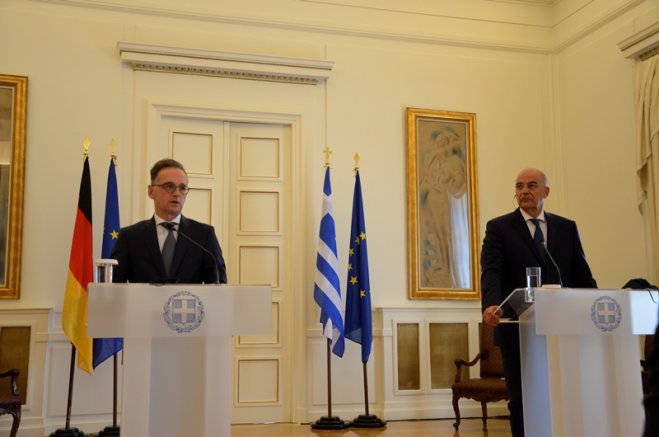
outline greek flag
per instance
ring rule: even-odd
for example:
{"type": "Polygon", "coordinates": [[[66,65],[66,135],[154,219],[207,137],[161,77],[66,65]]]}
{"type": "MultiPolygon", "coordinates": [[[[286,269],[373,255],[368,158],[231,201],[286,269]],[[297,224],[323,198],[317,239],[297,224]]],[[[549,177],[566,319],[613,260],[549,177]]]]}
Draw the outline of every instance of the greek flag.
{"type": "Polygon", "coordinates": [[[331,343],[332,352],[342,358],[345,349],[344,328],[340,284],[338,273],[338,262],[336,241],[335,224],[333,216],[333,208],[329,165],[325,173],[322,208],[322,213],[319,236],[314,289],[314,299],[321,309],[320,321],[323,325],[323,334],[331,343]]]}

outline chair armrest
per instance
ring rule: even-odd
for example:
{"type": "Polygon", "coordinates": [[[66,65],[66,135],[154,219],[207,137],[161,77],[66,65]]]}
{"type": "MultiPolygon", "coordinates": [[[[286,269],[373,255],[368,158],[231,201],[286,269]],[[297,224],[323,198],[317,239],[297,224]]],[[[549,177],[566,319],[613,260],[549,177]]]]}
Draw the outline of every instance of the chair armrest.
{"type": "Polygon", "coordinates": [[[2,373],[0,373],[0,378],[4,378],[10,376],[10,381],[12,393],[13,396],[17,396],[20,394],[18,388],[17,382],[17,378],[20,373],[20,370],[14,368],[2,373]]]}
{"type": "Polygon", "coordinates": [[[478,353],[474,359],[472,361],[468,362],[462,359],[456,359],[454,362],[456,366],[456,375],[454,379],[454,382],[461,382],[461,378],[462,368],[464,366],[471,367],[473,366],[481,359],[482,355],[481,353],[478,353]]]}

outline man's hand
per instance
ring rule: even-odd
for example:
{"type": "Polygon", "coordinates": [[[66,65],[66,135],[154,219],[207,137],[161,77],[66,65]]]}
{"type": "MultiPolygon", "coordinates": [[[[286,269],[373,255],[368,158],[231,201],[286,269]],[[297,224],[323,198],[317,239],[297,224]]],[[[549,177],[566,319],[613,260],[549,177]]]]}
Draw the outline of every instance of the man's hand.
{"type": "Polygon", "coordinates": [[[503,314],[503,310],[499,308],[497,311],[497,306],[490,306],[484,310],[483,315],[483,321],[490,326],[497,326],[500,322],[500,318],[503,314]]]}

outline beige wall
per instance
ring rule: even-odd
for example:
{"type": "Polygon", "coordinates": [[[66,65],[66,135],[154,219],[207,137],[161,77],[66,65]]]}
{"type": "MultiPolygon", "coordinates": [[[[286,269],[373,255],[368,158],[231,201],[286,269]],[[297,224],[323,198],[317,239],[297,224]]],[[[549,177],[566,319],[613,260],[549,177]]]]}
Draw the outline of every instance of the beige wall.
{"type": "MultiPolygon", "coordinates": [[[[133,143],[132,112],[144,109],[130,107],[131,71],[122,67],[116,42],[123,41],[335,61],[327,86],[325,131],[327,143],[305,144],[301,163],[306,204],[304,237],[307,262],[301,272],[311,294],[321,198],[323,147],[332,147],[333,185],[339,253],[346,253],[352,195],[353,154],[359,152],[367,222],[374,307],[450,307],[452,303],[407,300],[406,242],[405,107],[416,107],[477,113],[480,239],[487,219],[512,210],[513,179],[520,168],[535,165],[547,169],[553,190],[547,209],[577,219],[594,276],[603,287],[619,287],[631,277],[648,277],[641,217],[636,209],[635,174],[636,165],[631,62],[622,56],[616,44],[659,18],[656,1],[609,0],[557,2],[553,11],[544,6],[475,0],[468,2],[415,2],[424,14],[412,13],[393,0],[383,2],[267,0],[213,2],[200,0],[185,3],[185,10],[178,10],[179,2],[113,0],[110,8],[70,6],[77,2],[5,0],[0,7],[0,73],[29,76],[29,91],[21,300],[0,302],[1,309],[48,308],[61,311],[82,162],[82,138],[90,136],[94,202],[95,253],[99,254],[110,139],[118,140],[120,194],[122,223],[128,223],[149,213],[135,206],[145,204],[143,183],[134,179],[135,170],[130,158],[141,144],[133,143]]],[[[347,261],[340,256],[342,272],[347,261]]],[[[314,314],[308,326],[316,326],[314,314]]]]}
{"type": "MultiPolygon", "coordinates": [[[[623,58],[615,45],[658,12],[651,2],[641,2],[602,28],[589,24],[629,2],[595,2],[594,17],[584,21],[596,30],[582,38],[564,20],[557,26],[554,38],[541,38],[545,26],[537,7],[522,9],[515,20],[540,24],[529,27],[528,39],[520,39],[520,26],[505,26],[496,20],[512,20],[508,8],[492,9],[489,22],[471,9],[417,17],[415,29],[409,16],[366,9],[346,8],[299,1],[280,2],[281,9],[253,12],[260,2],[237,2],[198,21],[55,5],[48,2],[6,1],[0,16],[0,34],[10,45],[3,45],[0,70],[4,73],[30,76],[22,299],[1,304],[10,307],[61,307],[81,164],[82,137],[92,138],[92,167],[96,236],[100,234],[109,140],[115,137],[119,144],[121,205],[132,204],[143,188],[131,185],[131,151],[130,112],[122,98],[132,87],[121,67],[116,41],[131,41],[199,48],[330,60],[336,62],[327,87],[327,143],[333,150],[335,205],[340,236],[348,233],[351,198],[352,155],[360,152],[367,218],[388,217],[369,221],[372,269],[381,271],[373,278],[374,305],[410,305],[406,297],[405,244],[405,151],[404,110],[407,106],[477,112],[479,197],[481,230],[487,219],[514,208],[510,198],[512,179],[519,168],[531,164],[547,168],[554,190],[548,208],[577,218],[594,272],[603,286],[618,287],[630,276],[646,276],[641,220],[634,206],[634,142],[631,61],[623,58]],[[308,23],[328,30],[324,32],[305,32],[308,23]],[[621,267],[616,251],[631,253],[621,267]],[[550,53],[551,44],[566,45],[559,53],[550,53]],[[267,24],[247,27],[250,10],[256,23],[267,24]],[[358,18],[378,18],[360,26],[358,18]],[[357,29],[369,38],[346,34],[357,29]],[[473,19],[457,20],[460,13],[473,19]],[[43,211],[58,211],[46,218],[43,211]]],[[[305,156],[307,198],[311,203],[307,246],[312,260],[315,246],[323,144],[313,144],[305,156]]],[[[122,218],[125,223],[144,213],[122,208],[122,218]]],[[[193,2],[185,19],[211,5],[193,2]]],[[[170,7],[161,3],[160,13],[170,7]]]]}

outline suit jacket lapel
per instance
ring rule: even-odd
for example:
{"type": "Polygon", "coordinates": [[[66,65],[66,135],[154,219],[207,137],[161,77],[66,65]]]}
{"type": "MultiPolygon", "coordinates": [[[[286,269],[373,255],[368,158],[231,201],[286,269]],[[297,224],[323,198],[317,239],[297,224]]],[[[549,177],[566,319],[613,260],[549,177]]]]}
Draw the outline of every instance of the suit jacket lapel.
{"type": "Polygon", "coordinates": [[[158,242],[157,233],[155,222],[155,217],[152,217],[152,219],[147,221],[144,230],[144,242],[146,249],[149,258],[156,260],[155,264],[160,275],[164,278],[166,275],[164,264],[162,260],[162,256],[158,242]]]}
{"type": "Polygon", "coordinates": [[[547,246],[548,250],[551,254],[555,254],[559,245],[558,237],[556,233],[558,232],[555,228],[556,223],[552,215],[546,212],[545,213],[545,217],[547,225],[547,246]],[[549,233],[553,232],[553,234],[549,233]]]}
{"type": "MultiPolygon", "coordinates": [[[[177,243],[175,248],[174,257],[172,263],[172,272],[171,276],[176,276],[181,265],[185,257],[186,252],[192,243],[185,237],[184,238],[180,233],[177,237],[177,243]]],[[[188,231],[189,223],[185,217],[181,215],[181,218],[178,229],[187,235],[189,235],[188,231]]]]}
{"type": "Polygon", "coordinates": [[[520,235],[526,246],[531,250],[539,264],[541,266],[543,262],[543,258],[538,252],[539,249],[533,239],[523,215],[521,213],[518,208],[515,215],[515,229],[520,235]]]}

